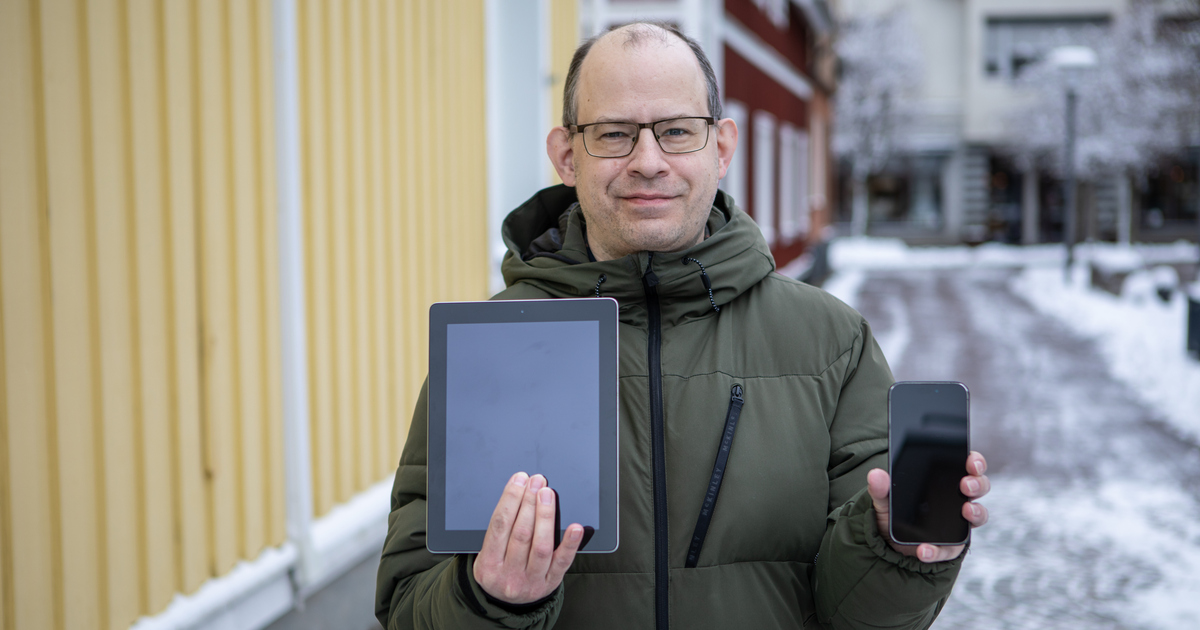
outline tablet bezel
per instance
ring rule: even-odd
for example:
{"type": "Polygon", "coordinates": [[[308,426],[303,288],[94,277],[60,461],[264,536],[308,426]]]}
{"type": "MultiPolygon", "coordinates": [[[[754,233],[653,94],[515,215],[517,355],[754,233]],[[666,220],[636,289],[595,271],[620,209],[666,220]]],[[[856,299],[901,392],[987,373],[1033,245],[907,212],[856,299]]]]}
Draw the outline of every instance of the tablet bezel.
{"type": "MultiPolygon", "coordinates": [[[[446,530],[446,412],[447,326],[453,324],[594,321],[598,324],[600,451],[599,525],[581,553],[605,553],[617,550],[619,536],[618,344],[618,302],[611,298],[584,298],[580,299],[515,300],[496,300],[476,302],[444,302],[431,305],[429,337],[427,505],[426,547],[431,553],[477,553],[481,548],[486,530],[446,530]]],[[[498,487],[496,499],[501,497],[498,487]]]]}

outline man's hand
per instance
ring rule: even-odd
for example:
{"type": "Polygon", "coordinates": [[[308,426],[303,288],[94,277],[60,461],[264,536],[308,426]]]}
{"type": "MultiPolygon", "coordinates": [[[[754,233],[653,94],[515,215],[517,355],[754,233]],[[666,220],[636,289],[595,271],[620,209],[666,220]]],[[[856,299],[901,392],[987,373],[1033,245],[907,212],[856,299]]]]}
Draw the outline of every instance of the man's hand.
{"type": "Polygon", "coordinates": [[[525,604],[544,598],[557,588],[576,555],[583,533],[583,527],[576,523],[569,526],[558,549],[554,549],[555,494],[546,484],[546,478],[539,474],[530,478],[522,471],[510,479],[493,514],[480,552],[475,560],[473,571],[475,580],[486,593],[498,600],[513,604],[525,604]]]}
{"type": "MultiPolygon", "coordinates": [[[[952,560],[958,557],[964,549],[964,545],[942,546],[929,544],[911,545],[900,545],[891,540],[889,532],[889,503],[890,479],[888,473],[881,469],[873,469],[868,474],[868,491],[872,499],[877,518],[878,530],[894,549],[905,555],[915,556],[922,562],[929,563],[952,560]]],[[[973,451],[968,456],[966,467],[968,473],[960,482],[960,489],[971,501],[965,502],[962,509],[962,514],[973,527],[980,527],[988,521],[988,512],[986,507],[973,501],[982,497],[990,490],[990,482],[985,474],[987,466],[984,458],[980,453],[973,451]]]]}

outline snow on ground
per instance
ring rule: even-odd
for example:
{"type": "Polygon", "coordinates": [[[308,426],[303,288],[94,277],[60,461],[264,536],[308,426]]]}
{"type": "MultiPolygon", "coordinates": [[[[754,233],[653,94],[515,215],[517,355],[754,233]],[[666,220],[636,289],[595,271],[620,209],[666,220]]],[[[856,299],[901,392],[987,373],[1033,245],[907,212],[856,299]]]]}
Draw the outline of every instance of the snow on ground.
{"type": "Polygon", "coordinates": [[[1185,353],[1186,335],[1187,299],[1176,290],[1168,303],[1161,302],[1154,289],[1154,270],[1136,272],[1126,280],[1123,293],[1120,297],[1085,286],[1077,273],[1074,284],[1066,285],[1061,269],[1030,267],[1013,280],[1013,291],[1027,298],[1035,308],[1060,320],[1082,336],[1095,339],[1107,360],[1111,374],[1140,393],[1146,402],[1165,415],[1175,428],[1193,440],[1200,440],[1200,363],[1185,353]]]}
{"type": "MultiPolygon", "coordinates": [[[[1198,260],[1197,246],[1187,243],[1123,246],[1101,242],[1078,245],[1071,283],[1066,283],[1062,267],[1066,252],[1061,245],[1018,246],[988,243],[977,247],[908,247],[902,240],[857,237],[834,240],[828,252],[833,273],[823,288],[853,307],[867,270],[940,269],[979,267],[1025,267],[1025,271],[1013,280],[1013,290],[1027,299],[1036,309],[1060,320],[1079,335],[1097,340],[1114,376],[1141,394],[1146,402],[1162,414],[1176,430],[1194,440],[1200,440],[1200,363],[1185,354],[1187,299],[1177,290],[1166,304],[1156,296],[1156,286],[1178,284],[1174,271],[1163,264],[1198,260]],[[1088,262],[1109,273],[1129,273],[1119,297],[1088,286],[1088,262]]],[[[878,340],[886,356],[899,356],[907,342],[902,327],[896,327],[898,339],[883,336],[878,340]]]]}

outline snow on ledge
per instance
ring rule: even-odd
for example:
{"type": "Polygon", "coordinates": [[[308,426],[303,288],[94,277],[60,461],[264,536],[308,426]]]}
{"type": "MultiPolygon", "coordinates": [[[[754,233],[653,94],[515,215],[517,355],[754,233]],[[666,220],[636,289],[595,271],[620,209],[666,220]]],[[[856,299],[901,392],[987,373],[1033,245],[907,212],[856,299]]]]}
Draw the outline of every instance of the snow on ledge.
{"type": "Polygon", "coordinates": [[[310,566],[307,584],[293,585],[293,572],[301,561],[297,546],[291,540],[278,547],[265,549],[255,560],[239,562],[228,574],[209,579],[192,595],[177,594],[165,611],[154,616],[140,618],[129,630],[198,630],[202,628],[226,628],[255,629],[264,627],[292,609],[296,604],[381,549],[386,533],[390,502],[391,478],[375,484],[346,503],[336,506],[325,516],[313,522],[311,530],[313,557],[305,560],[310,566]]]}
{"type": "Polygon", "coordinates": [[[292,606],[292,590],[289,574],[297,559],[296,548],[290,543],[285,543],[277,548],[267,548],[255,560],[239,562],[232,571],[222,576],[208,580],[192,595],[177,594],[164,612],[152,617],[142,617],[130,630],[182,630],[214,625],[218,617],[238,621],[236,627],[257,627],[248,622],[261,619],[269,623],[292,606]]]}

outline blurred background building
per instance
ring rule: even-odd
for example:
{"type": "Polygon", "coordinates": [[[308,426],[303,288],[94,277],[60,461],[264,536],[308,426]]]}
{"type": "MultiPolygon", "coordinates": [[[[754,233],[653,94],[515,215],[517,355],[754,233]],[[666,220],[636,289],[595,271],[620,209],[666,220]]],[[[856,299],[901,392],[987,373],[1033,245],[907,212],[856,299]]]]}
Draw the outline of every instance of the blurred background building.
{"type": "Polygon", "coordinates": [[[901,237],[915,244],[996,241],[1018,243],[1058,241],[1063,238],[1064,212],[1062,189],[1063,102],[1067,83],[1078,82],[1079,103],[1080,238],[1129,241],[1195,238],[1200,195],[1200,118],[1197,114],[1200,43],[1196,27],[1200,4],[1188,0],[841,0],[832,5],[842,27],[839,36],[843,87],[868,86],[838,104],[839,132],[850,139],[839,151],[837,219],[847,233],[853,231],[855,162],[867,163],[862,198],[868,234],[901,237]],[[1072,77],[1047,67],[1051,50],[1069,45],[1093,47],[1098,56],[1097,66],[1072,77]],[[905,76],[902,84],[893,87],[878,77],[898,72],[905,76]],[[892,99],[873,110],[869,100],[892,99]],[[869,122],[883,118],[883,127],[872,129],[869,122]]]}

